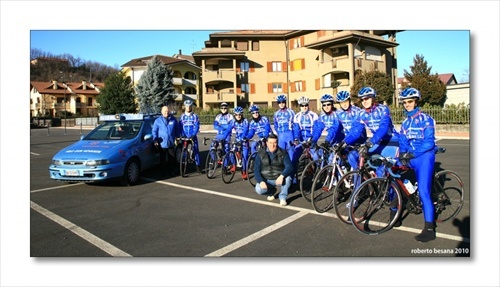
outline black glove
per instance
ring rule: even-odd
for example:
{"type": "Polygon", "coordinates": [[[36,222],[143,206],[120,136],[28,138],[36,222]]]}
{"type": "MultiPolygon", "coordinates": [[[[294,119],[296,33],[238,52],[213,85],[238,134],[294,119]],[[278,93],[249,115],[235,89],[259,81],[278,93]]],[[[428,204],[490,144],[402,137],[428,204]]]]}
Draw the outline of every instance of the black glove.
{"type": "Polygon", "coordinates": [[[366,143],[365,144],[368,149],[372,148],[374,144],[370,141],[366,141],[366,143]]]}
{"type": "Polygon", "coordinates": [[[322,147],[326,149],[329,149],[331,145],[330,144],[330,143],[325,141],[325,142],[322,143],[321,146],[322,147]]]}
{"type": "Polygon", "coordinates": [[[346,145],[345,140],[344,142],[343,140],[339,143],[334,144],[333,148],[336,152],[345,147],[346,145]]]}
{"type": "Polygon", "coordinates": [[[410,162],[410,160],[414,158],[414,155],[408,152],[404,153],[399,155],[399,159],[400,163],[404,166],[409,166],[410,162]]]}

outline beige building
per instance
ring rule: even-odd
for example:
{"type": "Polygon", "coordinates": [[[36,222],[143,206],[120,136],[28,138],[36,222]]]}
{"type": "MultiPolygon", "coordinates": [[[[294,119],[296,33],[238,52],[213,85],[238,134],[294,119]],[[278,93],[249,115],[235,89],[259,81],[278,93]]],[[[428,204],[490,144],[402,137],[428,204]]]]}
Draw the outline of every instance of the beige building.
{"type": "Polygon", "coordinates": [[[396,31],[318,30],[245,30],[215,33],[211,34],[209,40],[205,41],[205,48],[192,54],[196,64],[201,67],[202,81],[202,108],[218,107],[219,102],[228,102],[232,107],[239,106],[247,107],[252,104],[267,107],[271,106],[277,108],[276,97],[280,94],[287,94],[288,105],[294,108],[297,106],[296,100],[302,96],[310,97],[311,110],[319,110],[321,96],[328,93],[333,95],[342,90],[349,91],[354,82],[354,72],[359,69],[365,71],[378,70],[390,75],[394,86],[397,87],[396,49],[398,45],[395,41],[396,31]]]}
{"type": "Polygon", "coordinates": [[[66,111],[76,115],[89,116],[98,116],[97,105],[96,98],[104,84],[102,83],[88,83],[87,81],[77,82],[59,82],[55,80],[50,82],[30,82],[30,110],[31,116],[46,116],[57,117],[62,115],[66,111]]]}
{"type": "MultiPolygon", "coordinates": [[[[177,96],[178,97],[174,100],[180,104],[187,99],[191,99],[195,102],[197,106],[200,106],[200,88],[199,90],[200,69],[194,62],[191,56],[182,55],[181,51],[172,57],[157,55],[162,62],[163,63],[171,68],[174,74],[173,82],[177,96]]],[[[131,78],[134,86],[137,84],[140,78],[147,69],[147,65],[154,56],[145,57],[133,59],[121,66],[124,73],[131,78]]]]}

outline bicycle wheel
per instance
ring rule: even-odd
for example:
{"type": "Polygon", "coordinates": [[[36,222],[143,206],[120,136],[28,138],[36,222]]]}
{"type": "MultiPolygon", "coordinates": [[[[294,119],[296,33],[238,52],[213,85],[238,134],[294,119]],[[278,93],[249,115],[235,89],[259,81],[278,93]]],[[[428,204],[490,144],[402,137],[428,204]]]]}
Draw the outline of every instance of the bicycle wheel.
{"type": "Polygon", "coordinates": [[[436,222],[444,222],[453,218],[461,211],[464,201],[464,185],[459,175],[452,171],[444,170],[436,173],[434,180],[433,201],[435,205],[436,218],[436,222]]]}
{"type": "Polygon", "coordinates": [[[321,159],[317,159],[319,160],[312,161],[307,164],[303,170],[300,177],[299,186],[302,196],[306,201],[311,202],[311,190],[313,183],[315,177],[321,166],[320,167],[322,161],[321,159]]]}
{"type": "Polygon", "coordinates": [[[378,235],[390,229],[399,217],[402,211],[402,199],[401,194],[397,185],[394,181],[391,181],[387,178],[383,178],[379,177],[370,179],[362,183],[354,192],[349,203],[349,214],[350,218],[354,218],[351,223],[359,232],[370,235],[378,235]],[[391,221],[391,208],[395,209],[396,214],[391,221]]]}
{"type": "Polygon", "coordinates": [[[209,151],[209,152],[206,159],[206,164],[205,166],[206,174],[209,179],[213,179],[215,176],[218,165],[218,160],[216,152],[213,149],[209,151]]]}
{"type": "Polygon", "coordinates": [[[360,171],[356,170],[347,173],[343,175],[340,179],[333,192],[333,203],[336,215],[343,222],[347,224],[352,224],[349,215],[349,203],[351,196],[356,188],[365,180],[367,180],[366,176],[362,176],[360,171]]]}
{"type": "Polygon", "coordinates": [[[312,160],[311,156],[307,154],[302,154],[299,158],[297,165],[297,169],[296,176],[299,181],[302,175],[302,174],[306,167],[312,160]]]}
{"type": "Polygon", "coordinates": [[[180,173],[181,177],[186,177],[187,171],[188,160],[188,156],[189,156],[186,148],[182,148],[180,155],[180,161],[179,159],[180,169],[180,173]]]}
{"type": "Polygon", "coordinates": [[[234,177],[236,170],[236,159],[235,154],[233,151],[229,151],[222,159],[221,175],[223,182],[227,184],[231,182],[234,177]]]}
{"type": "Polygon", "coordinates": [[[256,185],[256,182],[254,174],[254,164],[255,158],[257,155],[256,151],[249,156],[247,163],[247,169],[246,167],[247,172],[248,180],[251,185],[254,186],[256,185]]]}
{"type": "Polygon", "coordinates": [[[334,166],[330,165],[327,165],[320,170],[317,174],[313,182],[310,195],[313,208],[318,212],[321,213],[325,212],[329,210],[333,207],[333,192],[335,180],[333,180],[334,176],[333,177],[334,166]]]}

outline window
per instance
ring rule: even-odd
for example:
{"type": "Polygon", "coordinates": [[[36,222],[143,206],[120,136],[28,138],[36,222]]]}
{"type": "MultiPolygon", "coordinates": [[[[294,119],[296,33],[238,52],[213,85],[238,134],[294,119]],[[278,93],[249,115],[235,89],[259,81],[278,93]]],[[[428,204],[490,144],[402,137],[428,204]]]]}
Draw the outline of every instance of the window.
{"type": "Polygon", "coordinates": [[[248,51],[248,41],[238,41],[237,44],[237,50],[244,51],[248,51]]]}
{"type": "Polygon", "coordinates": [[[282,92],[282,83],[272,83],[272,89],[273,93],[278,93],[282,92]]]}
{"type": "Polygon", "coordinates": [[[366,58],[367,60],[382,61],[382,56],[380,50],[372,46],[368,46],[365,48],[366,54],[366,58]]]}
{"type": "Polygon", "coordinates": [[[272,62],[272,71],[279,72],[277,71],[282,71],[282,63],[280,62],[272,62]]]}
{"type": "Polygon", "coordinates": [[[297,81],[293,84],[295,84],[295,91],[303,91],[303,84],[302,84],[303,82],[301,81],[297,81]]]}
{"type": "Polygon", "coordinates": [[[331,87],[331,73],[329,73],[323,76],[323,87],[328,88],[326,87],[331,87]]]}
{"type": "Polygon", "coordinates": [[[241,62],[240,65],[240,71],[243,72],[248,72],[249,70],[249,62],[241,62]]]}
{"type": "Polygon", "coordinates": [[[252,50],[255,51],[259,51],[260,49],[259,41],[252,41],[252,50]]]}
{"type": "Polygon", "coordinates": [[[297,60],[293,60],[291,64],[292,66],[292,71],[300,70],[305,69],[305,60],[303,59],[295,59],[297,60]]]}
{"type": "Polygon", "coordinates": [[[221,47],[231,47],[231,41],[226,39],[227,40],[222,40],[221,43],[221,47]]]}
{"type": "Polygon", "coordinates": [[[241,91],[244,92],[249,92],[249,84],[241,84],[241,91]]]}
{"type": "Polygon", "coordinates": [[[88,106],[93,106],[93,98],[88,98],[87,100],[88,104],[87,102],[88,106]]]}

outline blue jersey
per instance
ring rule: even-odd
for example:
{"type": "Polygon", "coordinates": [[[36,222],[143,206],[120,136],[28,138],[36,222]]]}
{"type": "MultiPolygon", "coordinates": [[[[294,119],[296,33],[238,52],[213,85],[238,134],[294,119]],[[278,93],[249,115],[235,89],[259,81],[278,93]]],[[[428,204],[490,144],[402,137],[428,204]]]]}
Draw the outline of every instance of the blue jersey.
{"type": "Polygon", "coordinates": [[[435,120],[427,114],[423,112],[422,113],[418,107],[416,109],[408,113],[407,112],[407,117],[402,123],[399,137],[400,149],[400,153],[411,152],[416,158],[428,151],[435,149],[436,146],[435,141],[435,120]]]}
{"type": "Polygon", "coordinates": [[[344,138],[343,128],[340,122],[336,113],[332,111],[328,114],[324,112],[320,114],[316,123],[313,128],[313,134],[312,141],[316,143],[320,137],[324,129],[327,133],[326,141],[330,142],[334,139],[334,143],[339,142],[344,138]]]}
{"type": "Polygon", "coordinates": [[[286,108],[278,110],[274,114],[274,128],[276,133],[279,134],[283,132],[293,132],[293,121],[295,114],[293,110],[286,108]]]}
{"type": "Polygon", "coordinates": [[[374,144],[378,144],[381,141],[390,141],[394,137],[397,139],[399,135],[394,128],[390,115],[390,111],[388,107],[380,104],[376,104],[371,107],[367,109],[361,109],[360,117],[361,121],[372,133],[372,137],[370,141],[374,144]]]}
{"type": "Polygon", "coordinates": [[[300,141],[305,141],[312,137],[313,131],[313,126],[318,119],[319,118],[317,114],[311,111],[307,111],[306,113],[302,113],[302,112],[295,114],[293,123],[293,127],[294,139],[298,139],[300,141]]]}
{"type": "Polygon", "coordinates": [[[217,135],[219,135],[225,139],[226,141],[230,141],[232,128],[234,121],[234,119],[233,115],[228,113],[224,114],[220,113],[216,117],[214,121],[214,127],[217,131],[217,135]]]}
{"type": "Polygon", "coordinates": [[[356,106],[350,105],[349,109],[345,110],[339,108],[336,112],[340,122],[341,122],[344,129],[345,137],[344,141],[349,145],[356,144],[361,144],[365,142],[367,138],[366,128],[361,121],[360,116],[362,110],[356,106]]]}
{"type": "Polygon", "coordinates": [[[195,137],[199,131],[199,119],[197,115],[193,113],[185,113],[179,117],[179,130],[181,134],[181,136],[190,138],[191,137],[195,137]]]}
{"type": "Polygon", "coordinates": [[[256,134],[261,138],[267,138],[269,135],[271,131],[270,124],[268,118],[264,116],[260,116],[259,120],[257,121],[256,121],[252,118],[249,122],[249,126],[248,133],[245,137],[249,139],[253,138],[254,134],[256,134]]]}
{"type": "Polygon", "coordinates": [[[247,136],[249,127],[249,123],[247,119],[243,119],[239,122],[237,121],[233,121],[232,131],[233,129],[235,132],[235,138],[237,141],[241,141],[242,140],[247,136]]]}

